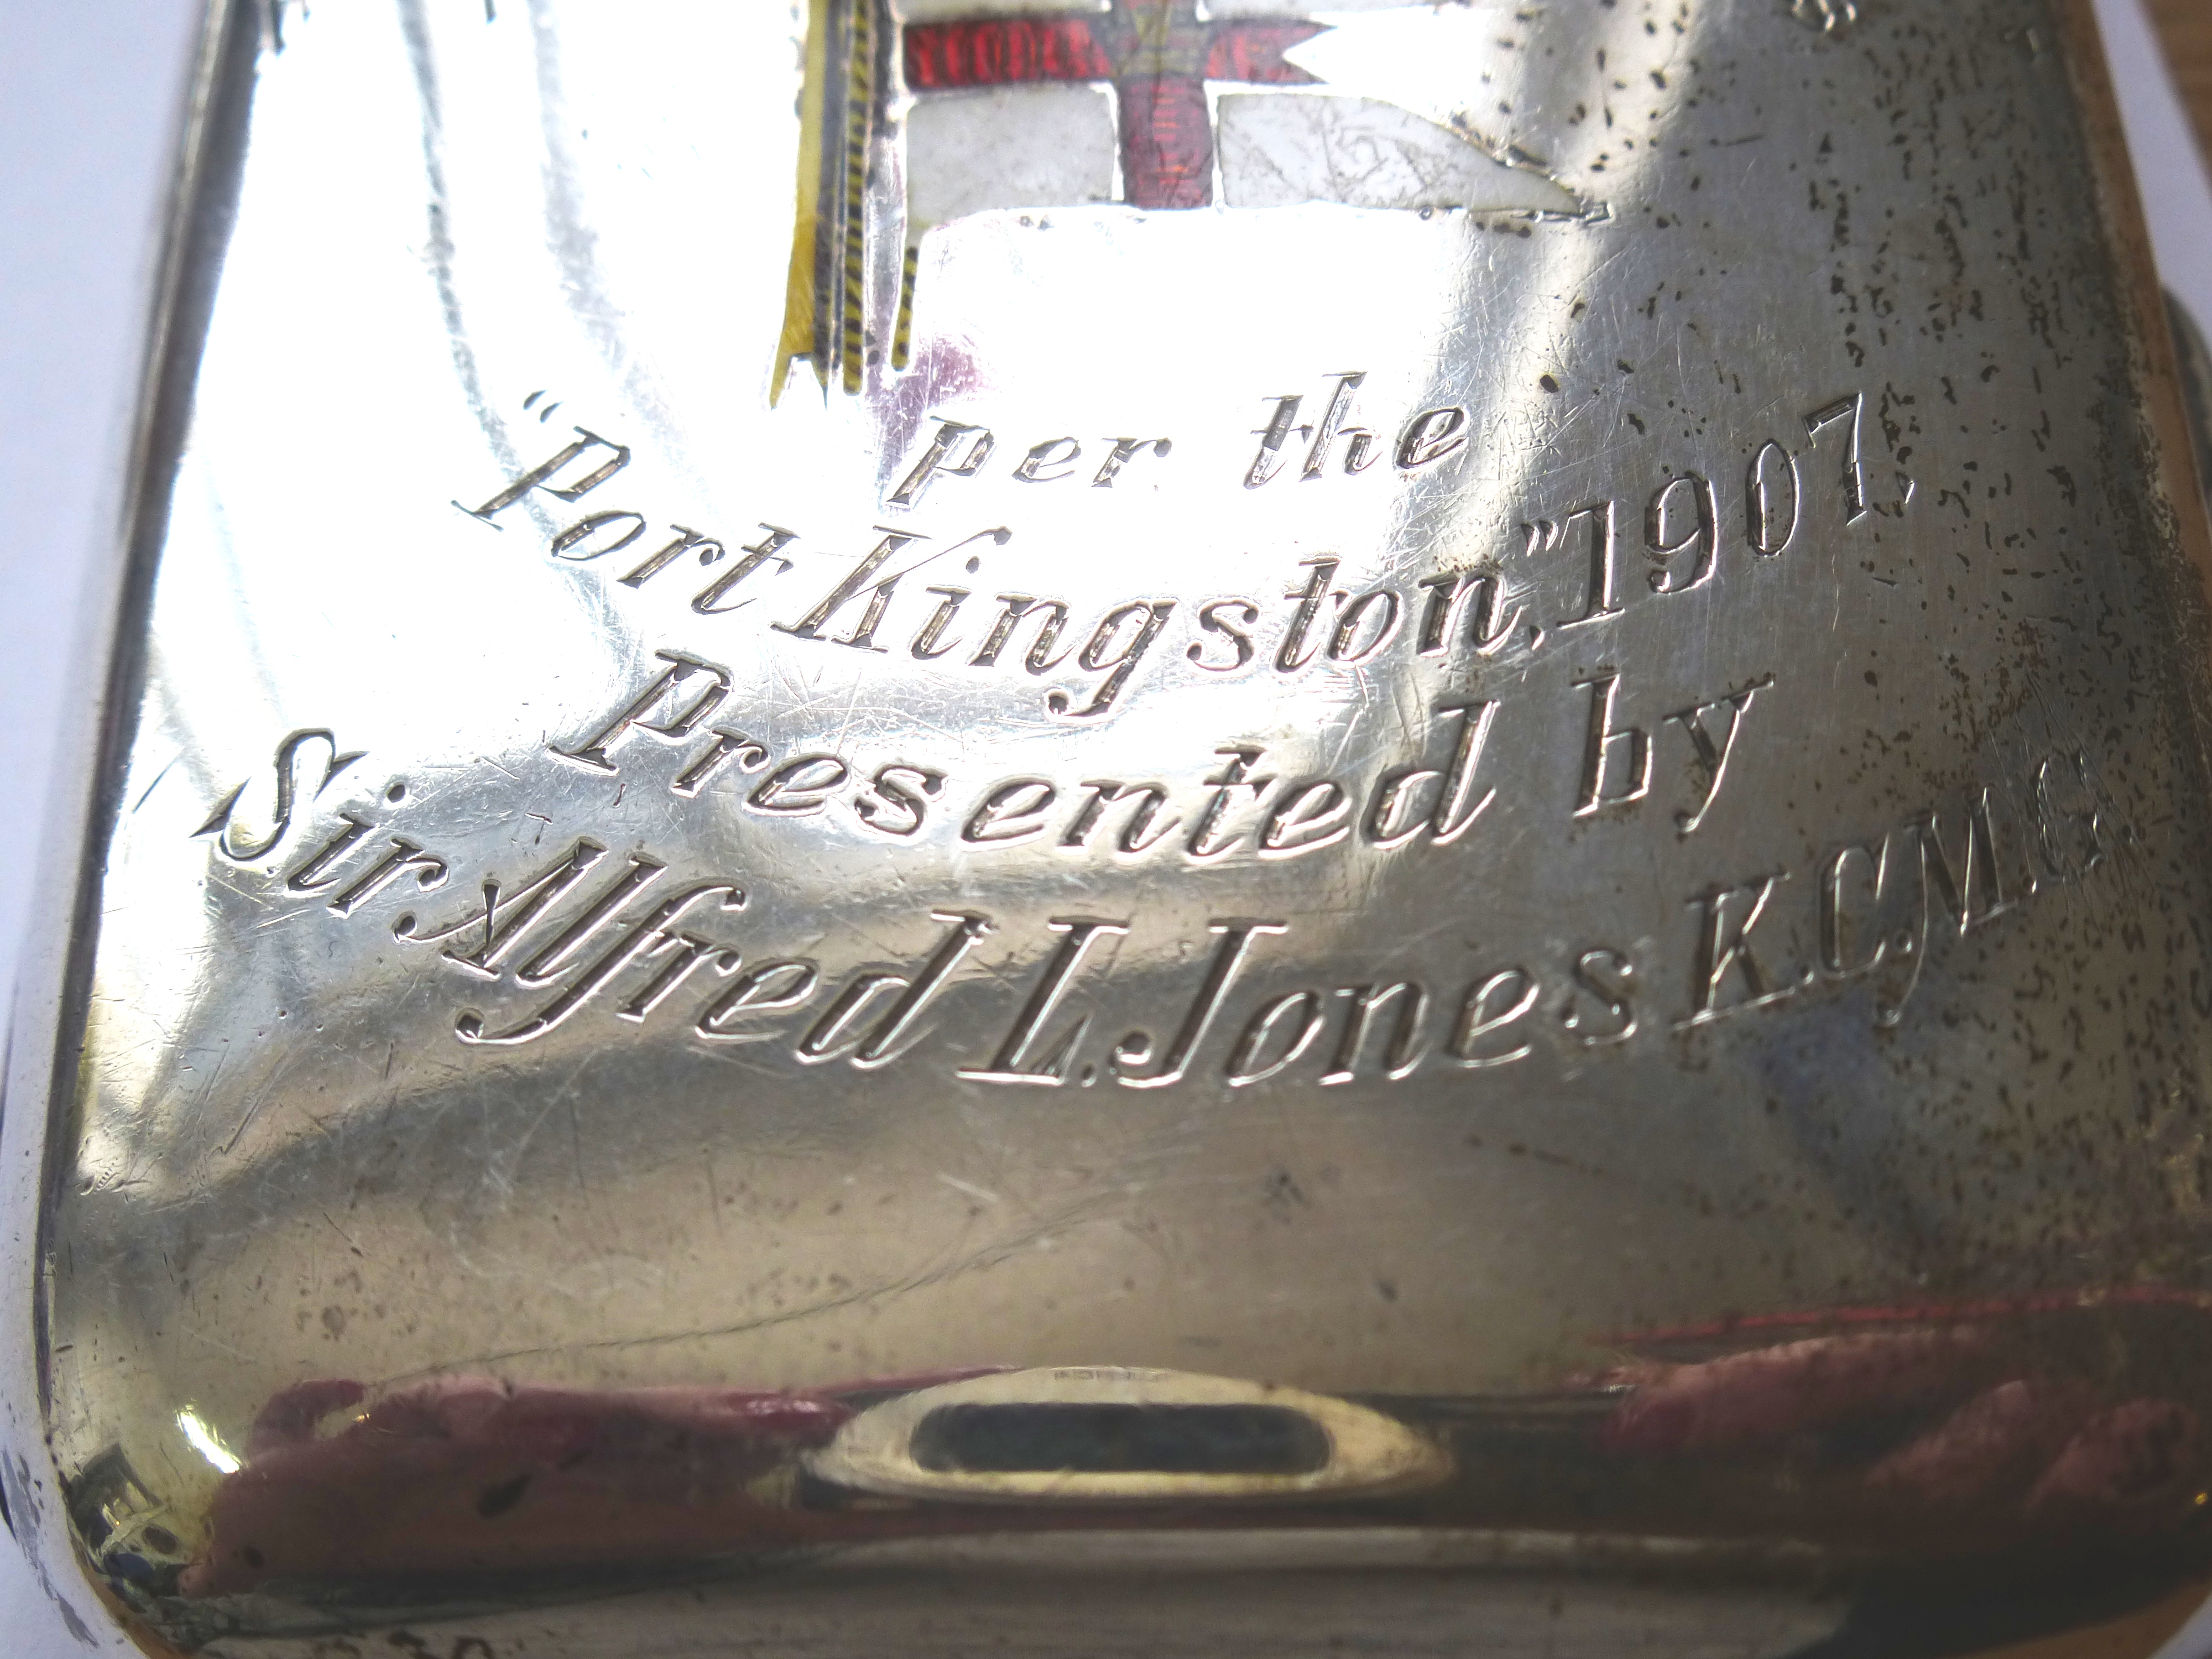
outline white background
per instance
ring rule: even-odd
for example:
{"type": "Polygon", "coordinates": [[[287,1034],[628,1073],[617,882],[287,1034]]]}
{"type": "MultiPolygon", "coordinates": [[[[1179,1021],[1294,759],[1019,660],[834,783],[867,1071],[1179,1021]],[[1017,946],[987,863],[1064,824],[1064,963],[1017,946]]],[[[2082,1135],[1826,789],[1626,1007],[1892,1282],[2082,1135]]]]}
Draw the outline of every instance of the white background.
{"type": "MultiPolygon", "coordinates": [[[[0,795],[17,830],[41,823],[51,790],[83,787],[86,757],[55,753],[64,695],[82,696],[89,635],[77,601],[87,568],[112,548],[143,332],[189,60],[198,31],[199,0],[0,0],[0,795]]],[[[2212,325],[2212,191],[2136,0],[2098,0],[2166,283],[2212,325]]],[[[7,1659],[76,1659],[88,1650],[68,1635],[15,1553],[0,1547],[0,1653],[7,1659]]],[[[35,887],[74,869],[69,860],[41,858],[19,837],[0,854],[0,984],[4,984],[35,887]]],[[[2212,1607],[2179,1637],[2163,1659],[2212,1659],[2212,1607]]],[[[116,1638],[101,1648],[136,1652],[116,1638]]]]}

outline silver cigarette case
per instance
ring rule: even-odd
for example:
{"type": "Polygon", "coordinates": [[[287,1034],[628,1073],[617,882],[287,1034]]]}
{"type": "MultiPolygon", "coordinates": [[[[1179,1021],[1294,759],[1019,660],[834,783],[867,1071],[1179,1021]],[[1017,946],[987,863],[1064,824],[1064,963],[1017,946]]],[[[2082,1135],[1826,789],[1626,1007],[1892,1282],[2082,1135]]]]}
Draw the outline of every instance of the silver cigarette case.
{"type": "Polygon", "coordinates": [[[84,663],[80,779],[46,853],[48,915],[17,995],[5,1094],[0,1485],[9,1525],[74,1627],[209,1659],[845,1659],[852,1657],[1879,1659],[2150,1653],[2212,1580],[2212,793],[2204,514],[2167,329],[2083,0],[320,0],[212,4],[100,660],[84,663]]]}

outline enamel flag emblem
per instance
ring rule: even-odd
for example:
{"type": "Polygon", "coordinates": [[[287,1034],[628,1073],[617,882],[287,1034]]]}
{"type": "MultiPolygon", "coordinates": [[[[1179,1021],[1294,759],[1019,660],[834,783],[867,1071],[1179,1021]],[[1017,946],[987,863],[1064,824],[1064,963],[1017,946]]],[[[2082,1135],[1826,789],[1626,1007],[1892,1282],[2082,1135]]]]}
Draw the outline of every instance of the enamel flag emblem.
{"type": "Polygon", "coordinates": [[[1135,212],[1262,210],[1316,203],[1370,210],[1579,212],[1583,204],[1521,158],[1493,155],[1460,112],[1423,108],[1365,70],[1462,49],[1480,16],[1467,9],[1336,2],[1329,10],[1299,14],[1289,0],[1101,0],[1089,6],[1008,10],[1001,0],[813,0],[809,22],[799,203],[777,389],[795,360],[808,358],[823,383],[857,392],[882,367],[903,368],[922,242],[932,229],[984,211],[1115,208],[1135,212]]]}

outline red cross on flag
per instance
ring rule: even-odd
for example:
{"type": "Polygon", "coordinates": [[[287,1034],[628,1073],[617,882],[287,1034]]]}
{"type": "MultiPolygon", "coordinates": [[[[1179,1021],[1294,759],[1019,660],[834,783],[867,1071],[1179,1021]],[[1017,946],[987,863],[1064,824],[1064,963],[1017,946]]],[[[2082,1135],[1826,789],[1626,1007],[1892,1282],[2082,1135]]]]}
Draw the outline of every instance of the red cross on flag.
{"type": "Polygon", "coordinates": [[[1539,172],[1493,156],[1455,108],[1440,107],[1436,86],[1480,94],[1462,64],[1491,22],[1478,7],[1333,0],[1310,13],[1285,0],[813,0],[808,46],[807,129],[783,361],[807,356],[822,378],[857,392],[875,369],[902,367],[920,248],[928,231],[974,214],[1001,210],[1236,210],[1323,203],[1366,210],[1577,211],[1583,204],[1539,172]],[[890,329],[871,328],[871,293],[890,284],[898,295],[890,329]],[[880,203],[871,194],[890,179],[904,179],[898,199],[880,203]],[[895,236],[896,264],[880,245],[895,236]]]}
{"type": "Polygon", "coordinates": [[[1316,78],[1285,58],[1285,52],[1322,32],[1324,25],[1308,20],[1227,17],[1200,21],[1192,0],[1120,0],[1103,13],[1056,16],[991,16],[908,22],[902,40],[905,80],[918,102],[909,119],[909,139],[948,125],[938,113],[980,101],[930,96],[990,88],[1086,83],[1079,101],[1054,99],[1046,123],[1080,140],[1083,121],[1067,116],[1087,103],[1103,114],[1113,105],[1122,200],[1139,209],[1183,209],[1206,206],[1213,200],[1214,145],[1207,83],[1304,84],[1316,78]]]}

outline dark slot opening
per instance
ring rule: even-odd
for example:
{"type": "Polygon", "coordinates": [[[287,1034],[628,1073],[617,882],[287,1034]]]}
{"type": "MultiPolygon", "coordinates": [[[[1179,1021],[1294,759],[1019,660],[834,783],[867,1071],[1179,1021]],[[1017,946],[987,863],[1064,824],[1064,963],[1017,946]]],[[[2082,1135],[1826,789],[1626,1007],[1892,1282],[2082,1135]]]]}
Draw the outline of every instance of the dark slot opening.
{"type": "Polygon", "coordinates": [[[1030,1403],[947,1405],[929,1413],[916,1427],[910,1443],[915,1463],[934,1472],[1292,1475],[1316,1472],[1328,1462],[1331,1445],[1324,1429],[1301,1412],[1267,1406],[1033,1402],[1030,1403]]]}

